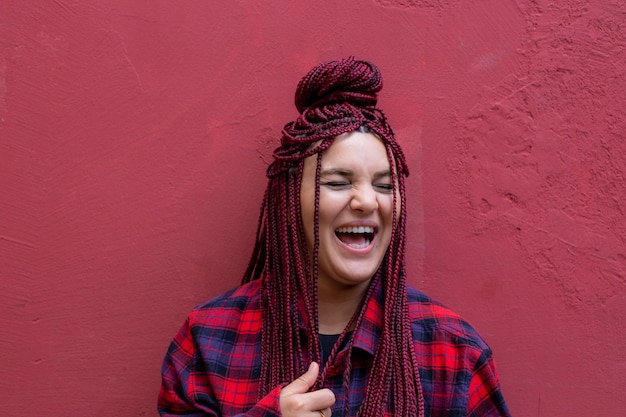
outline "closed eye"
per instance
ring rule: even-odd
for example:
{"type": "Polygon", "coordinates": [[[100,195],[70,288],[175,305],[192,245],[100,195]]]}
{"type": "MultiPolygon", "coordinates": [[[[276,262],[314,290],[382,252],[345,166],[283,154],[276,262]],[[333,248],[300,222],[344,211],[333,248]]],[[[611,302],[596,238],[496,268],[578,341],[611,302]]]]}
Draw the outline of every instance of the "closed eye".
{"type": "Polygon", "coordinates": [[[349,182],[341,181],[328,181],[324,182],[321,182],[320,185],[328,187],[332,189],[343,189],[349,187],[351,184],[349,182]]]}
{"type": "Polygon", "coordinates": [[[374,184],[374,187],[378,190],[385,193],[390,193],[393,191],[393,187],[392,184],[374,184]]]}

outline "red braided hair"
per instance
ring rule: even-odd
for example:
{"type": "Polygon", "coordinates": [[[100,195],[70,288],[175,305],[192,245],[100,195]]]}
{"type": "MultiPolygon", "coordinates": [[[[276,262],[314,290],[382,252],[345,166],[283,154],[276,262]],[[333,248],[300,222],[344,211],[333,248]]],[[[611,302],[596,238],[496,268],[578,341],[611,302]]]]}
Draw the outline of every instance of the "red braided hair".
{"type": "MultiPolygon", "coordinates": [[[[424,416],[423,398],[413,345],[407,305],[405,259],[406,233],[405,178],[408,172],[404,155],[383,112],[376,107],[378,92],[383,88],[380,72],[374,64],[350,58],[323,63],[312,69],[298,84],[294,102],[301,116],[284,126],[280,147],[274,151],[274,162],[267,168],[268,184],[262,206],[253,253],[242,283],[261,278],[264,315],[262,339],[261,397],[280,384],[291,382],[307,370],[308,362],[304,357],[305,350],[312,352],[313,359],[320,362],[321,354],[318,339],[317,296],[317,278],[319,243],[319,186],[322,155],[338,135],[358,130],[371,132],[382,140],[386,147],[392,174],[391,183],[398,188],[394,194],[394,206],[400,198],[400,216],[393,209],[393,229],[389,247],[364,300],[344,332],[353,325],[358,327],[364,315],[364,308],[377,280],[384,280],[383,329],[370,371],[366,393],[357,416],[382,416],[390,405],[397,416],[424,416]],[[312,262],[309,258],[302,221],[300,195],[304,159],[318,153],[317,164],[314,226],[315,234],[312,262]],[[303,347],[299,332],[298,314],[305,314],[306,339],[311,345],[303,347]],[[306,311],[298,312],[298,300],[302,300],[306,311]]],[[[351,369],[350,364],[343,374],[347,396],[351,369]]],[[[325,375],[323,370],[314,389],[323,386],[325,375]]],[[[344,415],[348,416],[348,402],[346,397],[344,415]]],[[[338,343],[330,356],[336,355],[338,343]]]]}

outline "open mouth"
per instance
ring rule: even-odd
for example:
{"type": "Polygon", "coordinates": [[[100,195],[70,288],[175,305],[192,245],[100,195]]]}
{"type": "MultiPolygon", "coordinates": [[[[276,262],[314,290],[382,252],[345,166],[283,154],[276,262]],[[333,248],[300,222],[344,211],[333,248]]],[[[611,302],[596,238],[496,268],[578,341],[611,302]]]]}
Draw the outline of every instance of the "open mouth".
{"type": "Polygon", "coordinates": [[[354,227],[341,227],[336,230],[335,234],[340,241],[350,247],[356,249],[362,249],[369,246],[375,235],[375,230],[373,227],[365,226],[356,226],[354,227]]]}

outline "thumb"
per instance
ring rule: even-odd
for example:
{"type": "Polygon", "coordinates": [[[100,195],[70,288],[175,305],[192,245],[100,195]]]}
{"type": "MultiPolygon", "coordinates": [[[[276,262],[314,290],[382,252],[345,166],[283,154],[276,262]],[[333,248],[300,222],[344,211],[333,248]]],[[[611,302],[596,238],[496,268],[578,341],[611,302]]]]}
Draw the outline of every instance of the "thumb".
{"type": "Polygon", "coordinates": [[[283,388],[282,391],[284,395],[306,393],[314,384],[316,380],[319,373],[319,366],[316,362],[312,362],[309,366],[308,370],[303,374],[295,380],[283,388]]]}

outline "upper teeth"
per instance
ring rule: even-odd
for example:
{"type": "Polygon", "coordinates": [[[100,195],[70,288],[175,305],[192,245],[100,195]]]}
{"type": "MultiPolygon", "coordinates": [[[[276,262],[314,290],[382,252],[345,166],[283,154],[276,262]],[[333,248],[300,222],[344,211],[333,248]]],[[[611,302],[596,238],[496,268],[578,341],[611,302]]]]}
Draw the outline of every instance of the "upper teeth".
{"type": "Polygon", "coordinates": [[[354,227],[341,227],[337,229],[338,234],[339,233],[361,233],[359,234],[368,233],[374,233],[374,227],[362,226],[355,227],[357,226],[354,227]]]}

